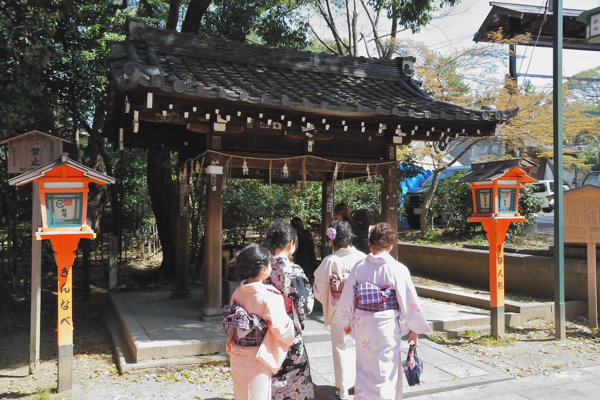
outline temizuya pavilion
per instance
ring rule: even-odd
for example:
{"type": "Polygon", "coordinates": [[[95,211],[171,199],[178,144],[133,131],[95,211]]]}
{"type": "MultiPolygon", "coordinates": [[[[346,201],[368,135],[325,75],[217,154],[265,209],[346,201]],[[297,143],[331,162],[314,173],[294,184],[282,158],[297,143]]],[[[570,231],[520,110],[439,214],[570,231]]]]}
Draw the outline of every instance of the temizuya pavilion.
{"type": "MultiPolygon", "coordinates": [[[[131,17],[126,24],[126,41],[110,43],[110,69],[111,77],[108,122],[103,134],[110,140],[125,147],[160,148],[179,152],[179,196],[185,198],[186,183],[192,173],[207,173],[204,303],[202,313],[204,320],[221,314],[222,245],[222,209],[221,198],[223,173],[234,178],[274,179],[287,172],[296,178],[323,182],[322,228],[326,229],[331,222],[333,203],[332,184],[335,180],[378,175],[383,179],[381,198],[381,219],[397,227],[398,197],[396,147],[415,141],[435,141],[444,143],[460,137],[494,136],[498,126],[516,114],[519,109],[498,110],[493,106],[477,109],[466,108],[433,100],[413,78],[413,57],[399,58],[393,60],[331,55],[244,44],[161,29],[131,17]]],[[[174,295],[187,295],[188,240],[180,240],[174,295]]],[[[182,205],[178,237],[187,238],[189,231],[186,209],[182,205]]]]}

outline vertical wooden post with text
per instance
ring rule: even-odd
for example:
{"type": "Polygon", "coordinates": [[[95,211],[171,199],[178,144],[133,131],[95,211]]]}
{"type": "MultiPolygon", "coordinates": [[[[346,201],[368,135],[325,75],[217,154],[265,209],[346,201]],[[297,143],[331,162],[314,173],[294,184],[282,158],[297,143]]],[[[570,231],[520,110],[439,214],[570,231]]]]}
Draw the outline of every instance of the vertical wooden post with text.
{"type": "Polygon", "coordinates": [[[588,310],[589,328],[598,329],[598,290],[596,248],[596,244],[600,243],[600,187],[593,185],[586,185],[565,192],[564,197],[564,243],[585,243],[587,247],[587,274],[588,310]]]}
{"type": "Polygon", "coordinates": [[[100,184],[114,183],[115,179],[69,159],[67,154],[62,154],[61,157],[36,169],[9,180],[9,184],[19,186],[32,182],[38,184],[42,224],[33,235],[35,240],[50,239],[58,269],[57,296],[58,307],[57,324],[58,364],[58,378],[57,385],[58,391],[70,390],[72,386],[73,336],[74,323],[72,311],[73,307],[72,284],[72,267],[80,238],[93,239],[96,235],[86,223],[88,187],[89,182],[100,184]]]}
{"type": "Polygon", "coordinates": [[[537,181],[520,168],[520,159],[514,159],[484,163],[472,164],[472,171],[456,182],[463,183],[471,183],[474,214],[468,218],[468,222],[477,222],[481,223],[488,239],[489,245],[490,306],[492,336],[499,338],[505,334],[504,298],[505,286],[504,242],[507,230],[511,222],[524,222],[526,219],[518,214],[520,184],[537,181]]]}
{"type": "MultiPolygon", "coordinates": [[[[9,174],[19,174],[32,171],[56,159],[62,152],[62,144],[69,141],[38,131],[34,130],[0,142],[0,145],[8,143],[8,166],[7,170],[9,174]]],[[[41,304],[41,243],[32,237],[31,260],[31,306],[30,329],[30,349],[29,374],[37,373],[40,357],[40,326],[41,304]]],[[[41,221],[38,184],[34,182],[32,208],[32,235],[34,235],[41,221]]]]}

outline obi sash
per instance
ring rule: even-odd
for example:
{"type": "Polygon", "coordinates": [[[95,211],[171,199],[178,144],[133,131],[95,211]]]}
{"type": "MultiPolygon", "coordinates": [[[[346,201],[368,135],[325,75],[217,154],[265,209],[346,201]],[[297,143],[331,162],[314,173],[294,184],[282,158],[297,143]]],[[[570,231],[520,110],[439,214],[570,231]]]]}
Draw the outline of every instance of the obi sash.
{"type": "Polygon", "coordinates": [[[333,273],[330,282],[330,289],[332,297],[335,300],[339,300],[344,287],[345,281],[340,278],[337,274],[338,273],[333,273]]]}
{"type": "Polygon", "coordinates": [[[254,314],[248,314],[244,308],[240,307],[236,300],[232,305],[228,305],[224,306],[224,317],[222,323],[222,328],[227,335],[233,330],[233,342],[242,346],[260,346],[267,332],[268,324],[265,320],[254,314]]]}
{"type": "Polygon", "coordinates": [[[379,287],[367,282],[362,284],[354,286],[354,290],[356,306],[358,309],[370,311],[382,311],[392,309],[399,309],[399,305],[397,301],[395,290],[387,286],[379,287]]]}

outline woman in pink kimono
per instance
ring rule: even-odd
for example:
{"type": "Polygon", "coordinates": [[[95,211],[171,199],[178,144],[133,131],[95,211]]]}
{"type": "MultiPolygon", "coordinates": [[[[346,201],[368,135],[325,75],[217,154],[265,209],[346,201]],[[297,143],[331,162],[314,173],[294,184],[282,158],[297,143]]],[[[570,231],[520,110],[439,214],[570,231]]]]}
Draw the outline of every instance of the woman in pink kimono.
{"type": "Polygon", "coordinates": [[[305,318],[312,312],[314,301],[311,285],[302,268],[290,260],[296,249],[297,237],[296,232],[286,220],[275,220],[269,226],[266,236],[267,242],[274,253],[273,266],[270,276],[265,282],[272,285],[283,293],[288,315],[294,322],[295,339],[279,371],[272,376],[272,400],[294,400],[298,399],[309,400],[314,400],[314,390],[310,370],[309,360],[302,336],[305,318]]]}
{"type": "Polygon", "coordinates": [[[338,389],[337,393],[341,400],[348,398],[350,388],[354,386],[356,375],[356,359],[354,339],[344,333],[344,325],[338,325],[333,319],[336,312],[336,306],[351,270],[358,262],[364,259],[366,255],[351,245],[354,237],[351,226],[348,222],[339,220],[333,222],[327,230],[327,236],[334,252],[323,259],[315,274],[315,279],[313,287],[315,298],[321,302],[323,306],[324,321],[325,327],[329,326],[331,335],[335,377],[335,382],[338,389]]]}
{"type": "Polygon", "coordinates": [[[356,341],[357,374],[354,392],[356,400],[397,400],[402,399],[402,373],[400,354],[401,337],[409,333],[408,341],[417,346],[418,335],[430,331],[429,326],[421,311],[418,297],[407,268],[389,255],[389,251],[397,240],[397,236],[388,223],[379,223],[371,229],[369,236],[369,245],[371,253],[354,267],[345,284],[335,315],[335,323],[346,326],[345,332],[352,335],[356,341]]]}
{"type": "Polygon", "coordinates": [[[225,307],[222,327],[229,336],[226,343],[227,352],[230,356],[230,362],[233,379],[234,396],[236,400],[269,400],[272,394],[271,385],[271,375],[279,370],[294,339],[293,321],[287,316],[283,298],[280,292],[272,286],[263,284],[263,280],[269,276],[271,271],[271,255],[268,250],[256,244],[251,244],[243,249],[236,257],[233,262],[237,275],[243,280],[232,296],[231,305],[225,307]]]}

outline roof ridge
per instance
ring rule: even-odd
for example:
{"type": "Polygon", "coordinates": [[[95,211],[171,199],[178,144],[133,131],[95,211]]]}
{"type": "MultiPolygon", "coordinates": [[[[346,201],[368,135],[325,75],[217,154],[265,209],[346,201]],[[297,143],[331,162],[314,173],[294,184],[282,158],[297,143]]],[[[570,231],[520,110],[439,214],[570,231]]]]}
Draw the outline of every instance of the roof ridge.
{"type": "Polygon", "coordinates": [[[401,66],[398,59],[385,59],[337,55],[243,43],[217,38],[173,31],[151,25],[146,21],[128,16],[127,23],[127,38],[131,41],[140,41],[157,50],[167,52],[173,56],[207,58],[222,61],[293,70],[305,70],[313,72],[339,74],[388,80],[397,80],[403,77],[401,73],[401,66]],[[165,40],[165,36],[177,37],[177,41],[165,40]]]}

